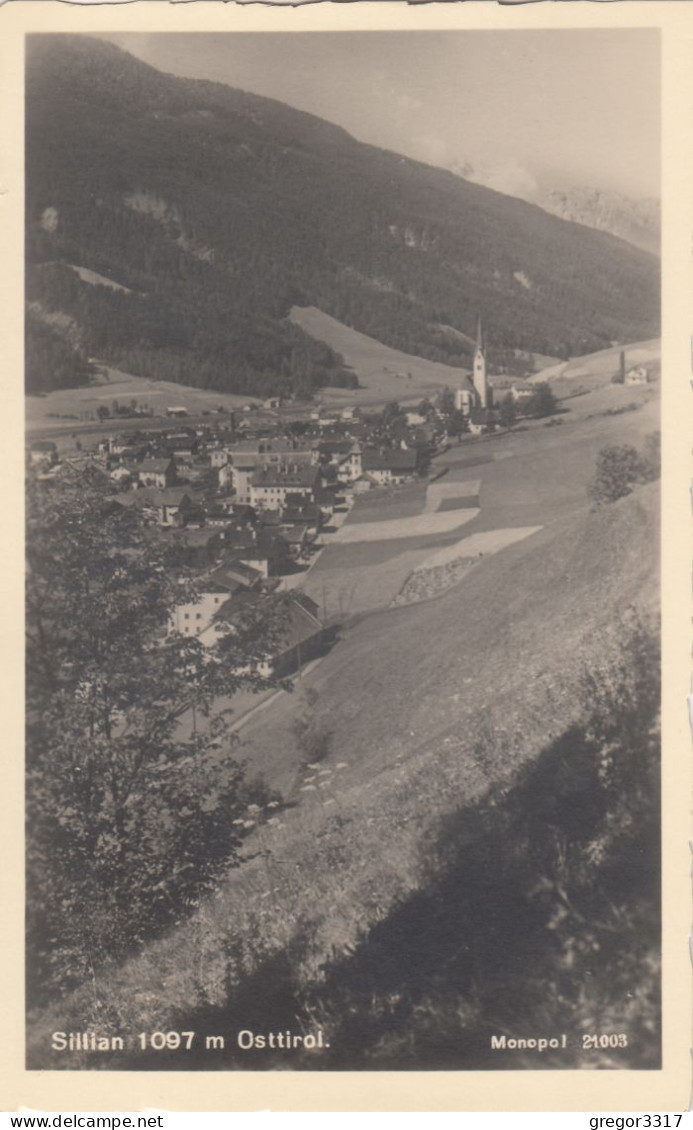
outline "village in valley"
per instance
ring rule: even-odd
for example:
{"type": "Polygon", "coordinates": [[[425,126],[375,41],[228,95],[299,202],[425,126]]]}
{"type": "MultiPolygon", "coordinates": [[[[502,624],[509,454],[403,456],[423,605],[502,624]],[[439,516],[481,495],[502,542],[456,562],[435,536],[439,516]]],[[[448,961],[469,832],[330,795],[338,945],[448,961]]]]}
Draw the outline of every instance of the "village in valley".
{"type": "MultiPolygon", "coordinates": [[[[472,373],[461,373],[458,384],[406,407],[392,400],[379,408],[301,406],[275,397],[193,417],[185,407],[169,405],[155,417],[152,408],[133,399],[83,415],[79,425],[62,424],[55,439],[43,439],[30,432],[28,456],[31,472],[47,491],[65,476],[90,468],[111,484],[113,506],[136,511],[144,522],[164,530],[169,543],[178,543],[186,570],[193,573],[199,596],[174,608],[169,628],[210,646],[233,625],[234,608],[265,600],[275,592],[289,592],[290,613],[283,636],[261,667],[265,673],[293,674],[324,649],[328,629],[338,618],[336,606],[328,610],[315,586],[304,584],[327,546],[340,543],[339,533],[357,501],[368,494],[371,508],[407,484],[436,482],[450,470],[441,457],[447,452],[478,450],[478,442],[505,434],[525,421],[539,419],[562,423],[549,382],[488,373],[482,327],[479,321],[472,373]],[[96,436],[89,415],[101,425],[96,436]]],[[[626,369],[624,351],[618,352],[614,380],[628,387],[649,385],[654,373],[653,365],[635,364],[626,369]]]]}

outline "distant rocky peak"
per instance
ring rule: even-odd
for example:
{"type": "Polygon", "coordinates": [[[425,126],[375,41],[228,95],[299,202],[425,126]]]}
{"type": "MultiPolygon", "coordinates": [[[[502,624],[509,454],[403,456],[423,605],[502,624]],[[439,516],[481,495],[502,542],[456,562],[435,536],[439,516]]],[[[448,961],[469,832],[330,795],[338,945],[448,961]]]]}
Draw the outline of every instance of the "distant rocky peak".
{"type": "Polygon", "coordinates": [[[613,234],[645,250],[659,254],[660,238],[660,202],[653,197],[633,197],[619,192],[586,186],[569,188],[559,188],[548,191],[538,202],[545,210],[572,222],[580,223],[613,234]]]}
{"type": "Polygon", "coordinates": [[[446,167],[454,174],[472,182],[537,205],[546,211],[563,219],[610,233],[644,250],[658,254],[660,249],[660,203],[655,197],[641,197],[593,186],[575,186],[541,187],[529,170],[513,157],[492,162],[459,156],[446,167]]]}

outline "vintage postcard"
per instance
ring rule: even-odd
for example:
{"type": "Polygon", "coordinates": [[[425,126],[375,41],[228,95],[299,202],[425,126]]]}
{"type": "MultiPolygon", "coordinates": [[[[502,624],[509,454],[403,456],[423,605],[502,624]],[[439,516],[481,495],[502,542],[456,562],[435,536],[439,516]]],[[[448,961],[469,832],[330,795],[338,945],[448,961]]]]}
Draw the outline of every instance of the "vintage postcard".
{"type": "Polygon", "coordinates": [[[11,1109],[684,1110],[689,1093],[689,932],[690,410],[693,11],[682,4],[320,5],[292,9],[220,4],[8,5],[0,11],[3,106],[2,233],[7,464],[7,826],[25,848],[25,888],[10,892],[8,1104],[11,1109]]]}

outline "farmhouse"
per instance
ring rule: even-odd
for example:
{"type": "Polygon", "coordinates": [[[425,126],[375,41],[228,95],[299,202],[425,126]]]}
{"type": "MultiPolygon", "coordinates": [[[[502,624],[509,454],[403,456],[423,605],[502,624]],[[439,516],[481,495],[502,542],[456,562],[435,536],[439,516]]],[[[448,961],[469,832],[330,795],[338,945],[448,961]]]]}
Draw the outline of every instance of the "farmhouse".
{"type": "MultiPolygon", "coordinates": [[[[326,644],[325,630],[318,614],[318,606],[306,594],[290,593],[279,608],[276,626],[272,629],[272,640],[270,652],[257,666],[258,673],[267,679],[272,675],[284,677],[300,669],[307,662],[323,654],[326,644]]],[[[232,626],[242,614],[242,609],[235,610],[228,604],[224,610],[224,617],[232,626]]]]}
{"type": "Polygon", "coordinates": [[[418,455],[416,450],[404,450],[400,449],[386,450],[364,449],[362,456],[362,472],[378,485],[391,485],[403,483],[416,475],[418,463],[418,455]]]}
{"type": "Polygon", "coordinates": [[[333,466],[338,466],[344,457],[351,453],[353,446],[353,442],[347,439],[340,440],[321,440],[318,445],[318,450],[321,460],[328,463],[333,466]]]}
{"type": "Polygon", "coordinates": [[[299,495],[287,494],[284,507],[280,513],[280,524],[285,527],[289,527],[293,525],[306,526],[311,530],[317,533],[323,520],[320,507],[312,503],[304,501],[303,496],[299,495]]]}
{"type": "Polygon", "coordinates": [[[512,382],[510,388],[510,394],[515,402],[529,399],[534,395],[536,390],[530,382],[518,379],[512,382]]]}
{"type": "Polygon", "coordinates": [[[261,573],[239,563],[228,562],[216,569],[198,583],[199,595],[196,600],[177,605],[172,613],[169,630],[184,635],[197,637],[205,646],[212,646],[217,641],[222,630],[216,619],[218,614],[231,598],[237,594],[257,589],[261,582],[261,573]]]}
{"type": "Polygon", "coordinates": [[[220,559],[223,548],[225,532],[212,528],[192,529],[187,528],[179,530],[172,530],[171,535],[175,536],[182,560],[190,567],[207,568],[220,559]]]}
{"type": "Polygon", "coordinates": [[[224,545],[233,560],[253,568],[265,578],[280,575],[287,569],[290,558],[289,544],[282,535],[271,530],[247,528],[241,529],[226,530],[223,535],[224,545]]]}
{"type": "Polygon", "coordinates": [[[350,451],[341,458],[337,467],[337,477],[339,482],[347,484],[355,482],[360,477],[363,472],[362,459],[362,450],[358,443],[353,445],[350,451]]]}
{"type": "Polygon", "coordinates": [[[628,371],[625,377],[624,383],[631,386],[638,385],[646,385],[649,380],[649,376],[646,366],[640,365],[632,368],[628,371]]]}
{"type": "Polygon", "coordinates": [[[183,635],[201,637],[201,642],[210,647],[215,641],[216,633],[208,631],[219,609],[229,598],[229,593],[223,590],[216,591],[211,583],[207,582],[201,586],[204,590],[196,601],[183,603],[175,607],[170,620],[169,630],[183,635]]]}
{"type": "Polygon", "coordinates": [[[180,525],[185,519],[186,514],[191,512],[194,504],[190,495],[182,488],[141,488],[140,490],[126,492],[116,496],[115,500],[120,506],[141,508],[145,513],[150,514],[159,526],[168,527],[180,525]]]}
{"type": "Polygon", "coordinates": [[[222,447],[216,447],[209,451],[209,458],[211,467],[218,470],[226,466],[229,461],[229,453],[227,449],[222,447]]]}
{"type": "Polygon", "coordinates": [[[185,432],[176,434],[168,435],[165,440],[165,447],[168,453],[173,456],[178,456],[182,458],[189,458],[197,452],[199,446],[197,436],[185,432]]]}
{"type": "Polygon", "coordinates": [[[470,414],[468,424],[470,433],[474,435],[480,435],[494,429],[494,423],[492,414],[487,408],[473,408],[470,414]]]}
{"type": "Polygon", "coordinates": [[[166,458],[144,459],[137,469],[137,478],[140,486],[164,488],[171,487],[176,483],[177,478],[176,461],[170,457],[166,458]]]}

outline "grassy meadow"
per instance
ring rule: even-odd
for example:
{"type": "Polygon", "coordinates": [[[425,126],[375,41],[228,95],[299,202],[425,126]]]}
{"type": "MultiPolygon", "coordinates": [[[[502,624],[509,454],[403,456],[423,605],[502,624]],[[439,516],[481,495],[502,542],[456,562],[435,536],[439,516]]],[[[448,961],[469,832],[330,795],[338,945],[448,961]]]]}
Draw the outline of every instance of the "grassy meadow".
{"type": "Polygon", "coordinates": [[[344,358],[345,364],[356,373],[361,387],[356,390],[333,388],[319,390],[318,399],[328,407],[347,405],[372,406],[392,400],[408,402],[432,396],[447,387],[455,388],[466,371],[397,350],[353,329],[315,307],[293,307],[290,314],[291,319],[313,338],[323,341],[344,358]]]}

